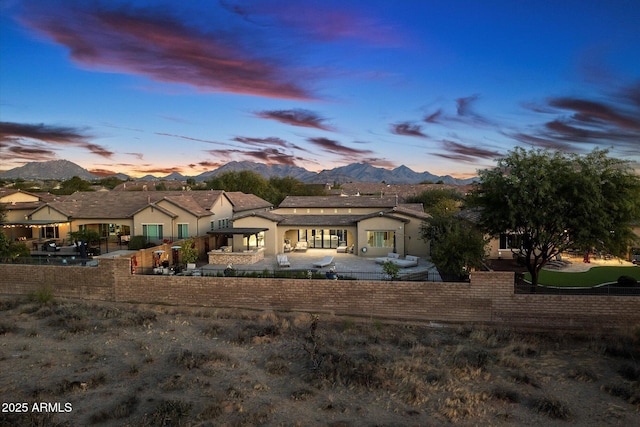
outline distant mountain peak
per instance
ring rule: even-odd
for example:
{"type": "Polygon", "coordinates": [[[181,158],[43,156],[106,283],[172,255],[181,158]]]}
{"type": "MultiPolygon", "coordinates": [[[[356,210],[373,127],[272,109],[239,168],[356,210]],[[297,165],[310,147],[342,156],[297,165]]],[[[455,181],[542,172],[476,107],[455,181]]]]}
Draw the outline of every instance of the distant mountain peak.
{"type": "Polygon", "coordinates": [[[31,162],[19,167],[6,171],[0,175],[5,178],[40,179],[51,179],[66,180],[77,176],[85,180],[92,180],[100,178],[76,164],[67,160],[53,160],[43,162],[31,162]]]}
{"type": "MultiPolygon", "coordinates": [[[[307,183],[321,183],[372,182],[377,183],[384,182],[388,184],[415,184],[425,182],[440,182],[460,185],[472,183],[475,179],[457,179],[450,176],[439,176],[426,172],[417,173],[405,165],[399,166],[392,170],[374,166],[365,162],[351,164],[331,169],[326,169],[319,172],[313,172],[297,166],[280,164],[272,165],[247,161],[232,161],[214,170],[208,171],[192,178],[198,181],[204,181],[216,175],[231,171],[250,170],[266,178],[277,177],[292,177],[307,183]]],[[[65,180],[77,176],[86,180],[92,180],[101,178],[72,162],[65,160],[56,160],[44,162],[33,162],[0,174],[0,177],[9,178],[38,179],[54,179],[65,180]]],[[[190,178],[175,172],[162,179],[182,181],[190,178]]],[[[161,179],[150,174],[136,180],[157,181],[161,179]]]]}

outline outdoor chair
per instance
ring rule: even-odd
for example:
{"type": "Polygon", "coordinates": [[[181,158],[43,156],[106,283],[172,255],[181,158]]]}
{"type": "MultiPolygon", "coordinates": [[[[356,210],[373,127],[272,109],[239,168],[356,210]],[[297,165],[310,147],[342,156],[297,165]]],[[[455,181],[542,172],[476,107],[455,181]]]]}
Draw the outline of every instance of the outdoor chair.
{"type": "Polygon", "coordinates": [[[331,256],[325,256],[323,259],[317,262],[313,263],[313,266],[316,267],[326,267],[330,265],[333,261],[334,258],[331,256]]]}
{"type": "Polygon", "coordinates": [[[277,258],[277,262],[279,267],[290,267],[291,265],[289,261],[287,255],[282,254],[278,254],[276,258],[277,258]]]}
{"type": "Polygon", "coordinates": [[[305,241],[300,241],[296,243],[294,250],[297,251],[306,251],[308,248],[308,243],[305,241]]]}

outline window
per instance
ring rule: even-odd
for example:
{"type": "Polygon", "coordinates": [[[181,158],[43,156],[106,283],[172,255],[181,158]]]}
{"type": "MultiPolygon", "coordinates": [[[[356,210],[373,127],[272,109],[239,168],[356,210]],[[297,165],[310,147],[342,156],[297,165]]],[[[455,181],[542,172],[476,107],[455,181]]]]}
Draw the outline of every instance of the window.
{"type": "Polygon", "coordinates": [[[367,242],[370,247],[392,248],[394,247],[395,231],[367,231],[367,242]]]}
{"type": "Polygon", "coordinates": [[[143,231],[143,235],[150,240],[159,240],[163,239],[163,224],[143,224],[142,227],[143,231]]]}
{"type": "Polygon", "coordinates": [[[522,246],[522,236],[519,234],[509,234],[501,233],[500,236],[500,242],[499,249],[502,250],[520,249],[522,246]]]}
{"type": "Polygon", "coordinates": [[[59,231],[59,227],[57,226],[45,226],[40,229],[40,238],[47,238],[45,239],[54,238],[59,238],[60,236],[59,231]]]}
{"type": "Polygon", "coordinates": [[[329,248],[336,249],[340,244],[340,242],[346,242],[347,234],[347,229],[298,229],[298,241],[307,241],[309,245],[309,248],[329,248]]]}
{"type": "Polygon", "coordinates": [[[188,226],[188,224],[178,224],[177,227],[178,235],[178,239],[185,239],[189,237],[188,226]]]}
{"type": "Polygon", "coordinates": [[[210,222],[210,230],[215,230],[215,220],[211,221],[210,222]]]}
{"type": "Polygon", "coordinates": [[[220,229],[229,227],[230,222],[229,218],[222,218],[217,220],[211,221],[211,230],[220,229]]]}

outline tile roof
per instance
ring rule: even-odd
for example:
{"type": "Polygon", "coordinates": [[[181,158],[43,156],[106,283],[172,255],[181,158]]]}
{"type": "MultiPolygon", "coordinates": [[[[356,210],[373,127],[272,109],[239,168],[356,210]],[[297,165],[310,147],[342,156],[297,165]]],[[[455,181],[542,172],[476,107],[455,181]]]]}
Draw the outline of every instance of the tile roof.
{"type": "Polygon", "coordinates": [[[340,188],[332,191],[339,191],[344,194],[377,195],[397,195],[402,201],[409,197],[414,197],[426,191],[445,189],[452,189],[458,191],[462,194],[468,193],[471,189],[472,185],[431,184],[397,184],[369,183],[365,182],[357,183],[344,183],[340,185],[340,188]]]}
{"type": "Polygon", "coordinates": [[[240,192],[225,192],[225,194],[232,204],[235,212],[240,212],[255,209],[265,209],[273,207],[273,204],[253,194],[249,194],[240,192]]]}
{"type": "Polygon", "coordinates": [[[211,215],[209,211],[213,204],[223,193],[222,191],[155,191],[151,192],[141,191],[120,191],[118,192],[79,192],[51,201],[48,205],[75,219],[81,218],[85,219],[112,218],[129,218],[148,205],[157,203],[164,199],[175,205],[179,206],[197,216],[211,215]]]}
{"type": "Polygon", "coordinates": [[[390,196],[301,196],[287,196],[278,207],[282,208],[349,208],[391,208],[397,206],[398,203],[396,195],[390,196]]]}
{"type": "Polygon", "coordinates": [[[163,191],[179,191],[184,189],[187,185],[185,181],[173,180],[142,180],[140,181],[127,181],[120,184],[115,187],[110,191],[156,191],[157,188],[164,186],[165,190],[163,191]]]}
{"type": "Polygon", "coordinates": [[[271,211],[261,210],[256,211],[247,211],[238,213],[233,216],[233,220],[240,219],[248,217],[258,217],[270,220],[278,223],[284,219],[284,215],[278,214],[271,211]]]}

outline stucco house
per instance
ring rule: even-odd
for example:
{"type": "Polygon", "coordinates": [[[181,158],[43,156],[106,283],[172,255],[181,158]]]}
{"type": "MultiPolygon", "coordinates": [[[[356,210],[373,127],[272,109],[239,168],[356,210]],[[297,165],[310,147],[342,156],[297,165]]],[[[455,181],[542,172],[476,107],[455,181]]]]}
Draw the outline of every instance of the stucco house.
{"type": "MultiPolygon", "coordinates": [[[[5,226],[22,226],[22,232],[27,239],[55,239],[61,242],[68,238],[69,232],[85,229],[96,230],[103,237],[115,237],[119,235],[126,240],[130,235],[144,235],[152,242],[159,243],[165,240],[178,240],[194,236],[206,235],[208,231],[228,227],[233,216],[247,210],[254,211],[273,207],[270,203],[258,197],[241,193],[226,193],[220,189],[209,191],[157,191],[77,192],[71,195],[57,197],[46,200],[30,194],[13,195],[13,199],[22,198],[24,210],[12,209],[5,226]]],[[[11,206],[11,202],[5,202],[4,206],[11,206]]]]}
{"type": "Polygon", "coordinates": [[[47,236],[54,236],[56,231],[55,227],[59,225],[56,221],[44,220],[34,220],[29,218],[29,214],[49,201],[55,200],[55,196],[48,193],[33,193],[18,189],[4,188],[0,188],[0,203],[5,211],[5,219],[0,229],[10,240],[29,240],[35,238],[47,238],[47,236]]]}
{"type": "Polygon", "coordinates": [[[289,248],[304,247],[310,250],[317,248],[348,250],[360,256],[381,257],[393,252],[403,255],[429,256],[429,244],[420,238],[420,228],[422,221],[430,217],[424,211],[421,204],[404,204],[398,202],[396,195],[379,197],[363,196],[287,196],[277,208],[272,210],[251,211],[235,214],[233,220],[233,228],[262,230],[263,239],[260,243],[268,256],[281,253],[289,248]]]}

